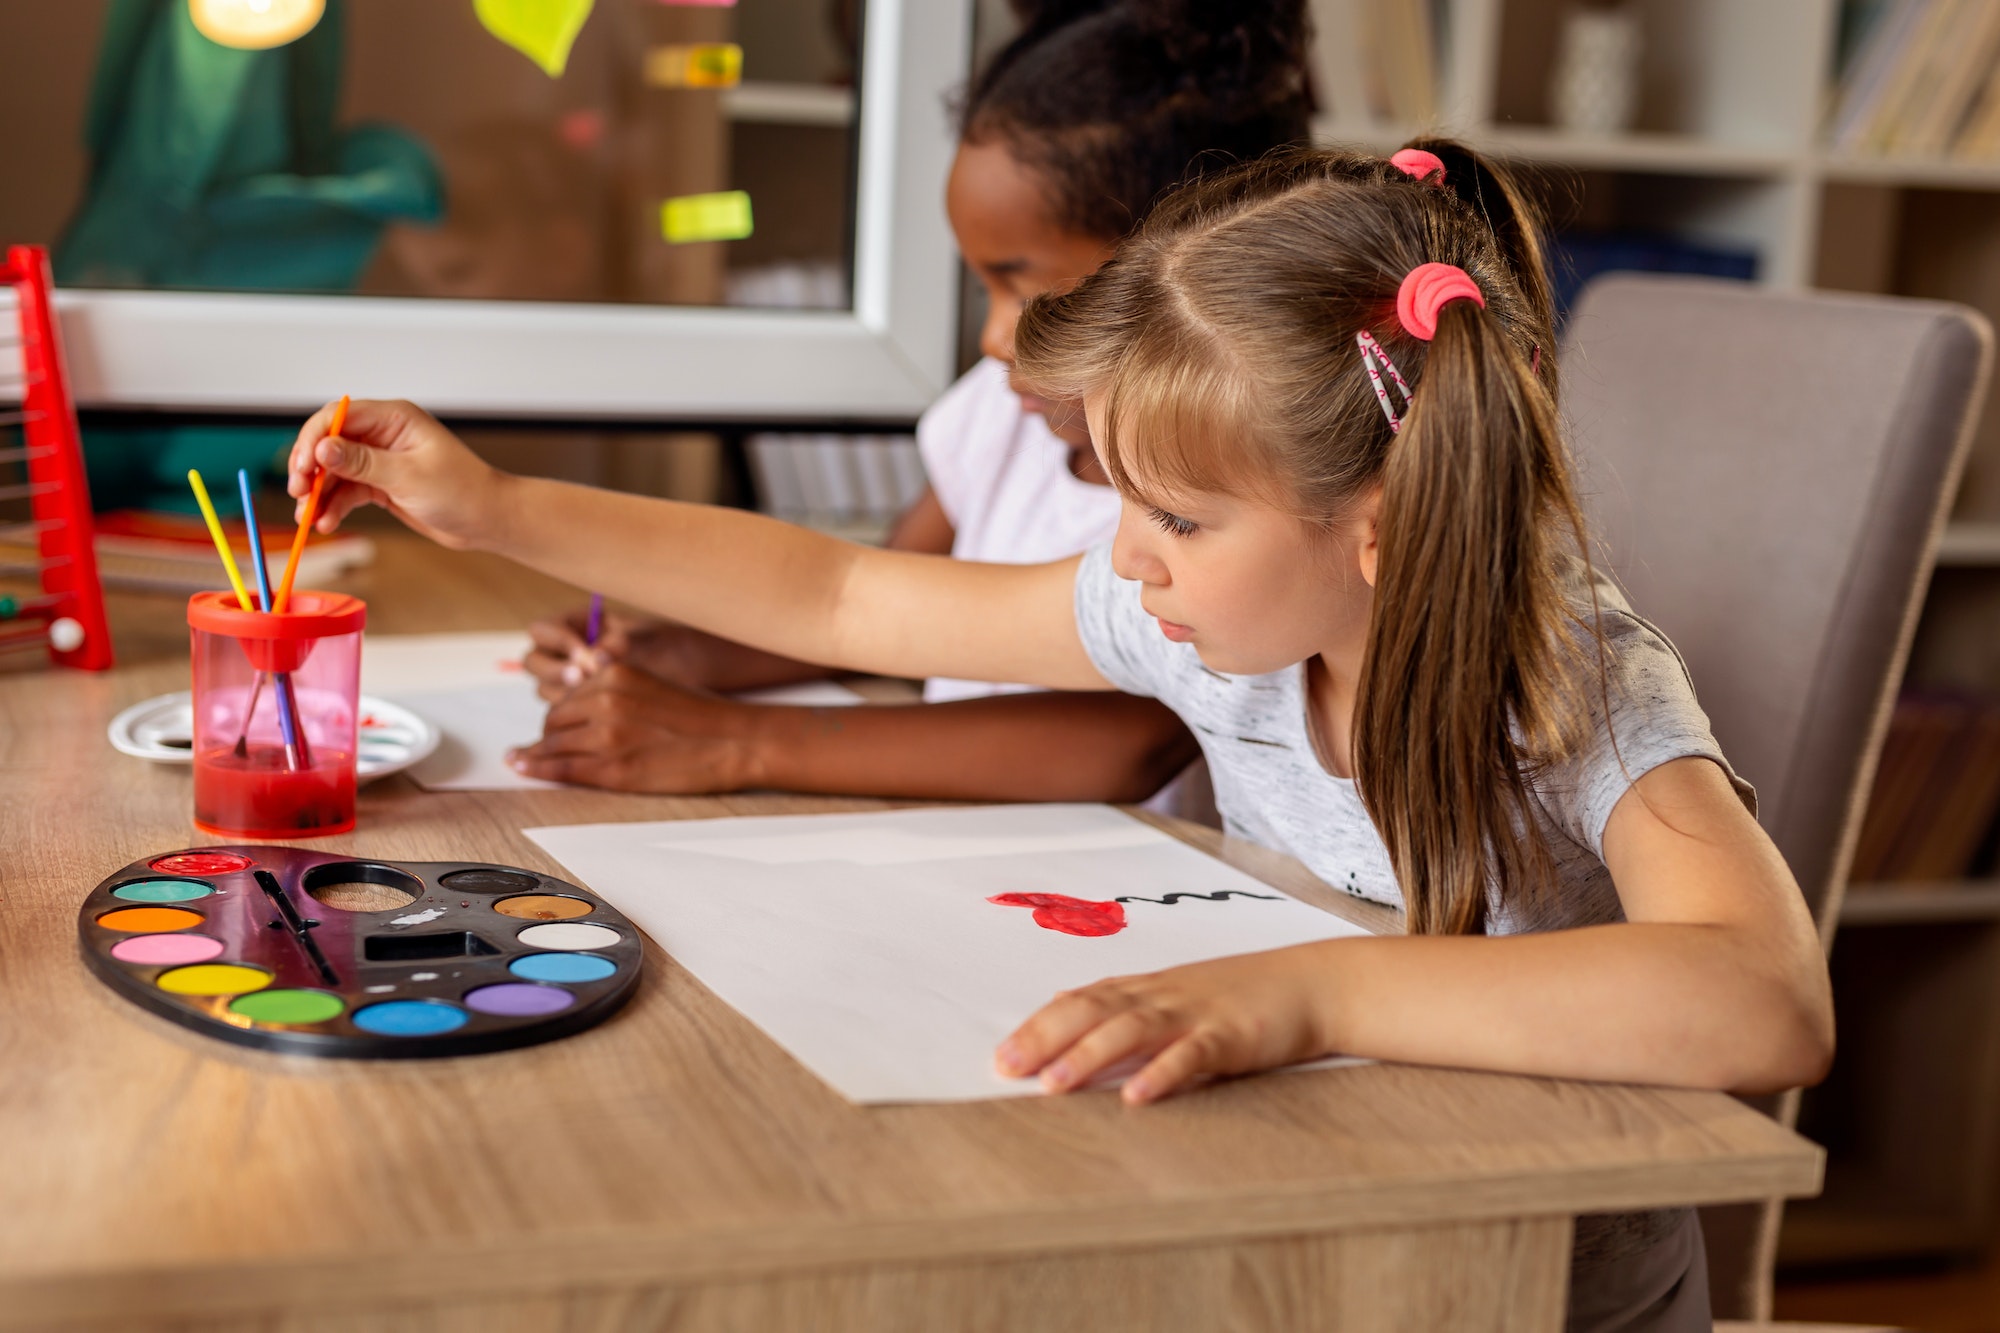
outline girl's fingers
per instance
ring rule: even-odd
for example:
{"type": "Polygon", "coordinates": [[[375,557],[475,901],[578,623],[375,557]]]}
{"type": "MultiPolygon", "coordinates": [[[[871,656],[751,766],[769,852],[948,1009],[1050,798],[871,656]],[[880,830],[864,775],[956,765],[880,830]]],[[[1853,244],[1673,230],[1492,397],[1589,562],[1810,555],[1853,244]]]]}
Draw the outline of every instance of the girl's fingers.
{"type": "Polygon", "coordinates": [[[1192,1086],[1221,1071],[1214,1063],[1211,1044],[1195,1032],[1170,1043],[1124,1083],[1120,1096],[1127,1105],[1143,1105],[1192,1086]]]}
{"type": "Polygon", "coordinates": [[[583,753],[541,754],[531,747],[508,752],[508,764],[517,772],[524,776],[541,780],[578,785],[598,786],[604,785],[599,772],[608,762],[601,756],[583,753]]]}
{"type": "Polygon", "coordinates": [[[546,619],[533,622],[528,629],[534,648],[552,656],[566,658],[583,642],[582,632],[566,618],[562,621],[546,619]]]}
{"type": "Polygon", "coordinates": [[[635,623],[617,615],[607,615],[598,646],[608,656],[626,657],[630,654],[635,623]]]}
{"type": "Polygon", "coordinates": [[[603,647],[592,647],[579,642],[572,649],[562,670],[561,678],[565,684],[574,687],[595,676],[610,664],[611,657],[603,647]]]}
{"type": "MultiPolygon", "coordinates": [[[[370,488],[355,485],[330,482],[323,492],[315,523],[316,530],[324,534],[331,534],[353,510],[371,502],[370,488]]],[[[299,507],[302,518],[304,506],[303,501],[299,507]]]]}
{"type": "Polygon", "coordinates": [[[290,451],[287,485],[288,494],[302,499],[309,490],[315,466],[313,462],[313,453],[318,441],[325,436],[337,407],[337,403],[327,403],[311,415],[302,425],[290,451]]]}
{"type": "Polygon", "coordinates": [[[579,734],[597,723],[596,711],[587,697],[571,692],[550,706],[544,720],[544,737],[541,745],[546,748],[561,742],[565,748],[585,748],[579,734]]]}
{"type": "Polygon", "coordinates": [[[1109,1016],[1113,1010],[1103,997],[1102,984],[1085,989],[1063,993],[1045,1005],[1002,1042],[995,1055],[996,1067],[1004,1076],[1018,1077],[1035,1073],[1109,1016]]]}
{"type": "Polygon", "coordinates": [[[1137,1009],[1127,1009],[1091,1029],[1042,1070],[1041,1081],[1047,1091],[1060,1092],[1084,1085],[1109,1068],[1131,1060],[1154,1054],[1167,1039],[1159,1015],[1137,1009]]]}
{"type": "Polygon", "coordinates": [[[580,759],[599,758],[610,752],[609,737],[602,728],[590,720],[572,716],[559,718],[555,707],[545,720],[544,735],[532,744],[516,747],[508,752],[508,762],[519,771],[528,772],[533,776],[549,776],[545,769],[560,766],[567,769],[580,759]]]}
{"type": "MultiPolygon", "coordinates": [[[[331,440],[385,447],[392,445],[402,434],[408,423],[401,404],[366,399],[351,401],[338,438],[329,434],[339,404],[330,402],[313,413],[302,426],[292,446],[288,464],[287,493],[300,501],[308,494],[317,473],[334,458],[361,459],[363,463],[374,461],[342,450],[340,443],[326,443],[331,440]]],[[[340,483],[329,477],[328,493],[336,489],[340,483]]],[[[350,476],[360,475],[353,467],[342,468],[350,476]]]]}

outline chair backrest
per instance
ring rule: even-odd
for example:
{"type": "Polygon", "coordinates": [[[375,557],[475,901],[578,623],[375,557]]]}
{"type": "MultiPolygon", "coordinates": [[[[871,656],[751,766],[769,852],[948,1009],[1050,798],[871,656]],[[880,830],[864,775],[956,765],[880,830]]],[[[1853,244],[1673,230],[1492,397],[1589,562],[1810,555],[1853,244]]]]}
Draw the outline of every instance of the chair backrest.
{"type": "Polygon", "coordinates": [[[1759,792],[1760,820],[1792,868],[1829,942],[1877,752],[1989,371],[1993,332],[1978,313],[1951,303],[1824,293],[1788,294],[1714,280],[1617,275],[1591,285],[1571,320],[1563,369],[1563,397],[1595,537],[1639,613],[1660,626],[1682,651],[1723,752],[1759,792]]]}
{"type": "MultiPolygon", "coordinates": [[[[1574,312],[1563,365],[1564,403],[1596,539],[1638,612],[1659,625],[1683,653],[1723,751],[1759,792],[1760,821],[1790,865],[1829,945],[1879,745],[1990,369],[1992,330],[1978,313],[1952,304],[1879,297],[1780,293],[1733,283],[1619,274],[1593,283],[1574,312]]],[[[1781,1200],[1702,1209],[1713,1308],[1718,1317],[1768,1319],[1781,1200]]],[[[1798,1107],[1795,1093],[1753,1102],[1788,1124],[1798,1107]]]]}

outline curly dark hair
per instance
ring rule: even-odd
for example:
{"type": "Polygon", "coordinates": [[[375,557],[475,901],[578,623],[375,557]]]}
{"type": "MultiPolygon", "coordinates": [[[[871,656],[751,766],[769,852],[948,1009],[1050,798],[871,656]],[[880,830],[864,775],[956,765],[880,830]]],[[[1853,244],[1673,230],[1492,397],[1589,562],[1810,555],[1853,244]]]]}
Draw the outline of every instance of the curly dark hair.
{"type": "Polygon", "coordinates": [[[1306,17],[1302,0],[1014,0],[1023,29],[972,81],[959,108],[960,137],[967,143],[1003,142],[1023,162],[1049,181],[1052,222],[1080,234],[1113,240],[1126,235],[1174,186],[1308,138],[1309,106],[1305,86],[1306,17]]]}

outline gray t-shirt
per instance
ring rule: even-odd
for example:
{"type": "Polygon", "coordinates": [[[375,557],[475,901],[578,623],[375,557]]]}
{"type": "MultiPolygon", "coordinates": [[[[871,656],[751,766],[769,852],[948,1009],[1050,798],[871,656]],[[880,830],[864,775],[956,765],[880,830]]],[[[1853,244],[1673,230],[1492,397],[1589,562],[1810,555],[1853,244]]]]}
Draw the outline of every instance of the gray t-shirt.
{"type": "MultiPolygon", "coordinates": [[[[1206,668],[1192,645],[1169,641],[1140,604],[1140,585],[1114,575],[1108,544],[1086,552],[1076,579],[1075,608],[1079,634],[1089,657],[1106,679],[1127,693],[1160,699],[1196,733],[1208,763],[1217,805],[1228,833],[1295,857],[1331,886],[1400,909],[1403,904],[1387,851],[1351,780],[1332,775],[1320,764],[1307,728],[1305,664],[1261,676],[1227,676],[1206,668]]],[[[1557,866],[1557,891],[1518,907],[1490,913],[1489,930],[1497,934],[1615,922],[1624,916],[1602,855],[1603,830],[1618,800],[1640,776],[1671,759],[1700,755],[1720,765],[1752,812],[1755,794],[1730,768],[1714,739],[1681,657],[1658,630],[1633,613],[1615,587],[1601,579],[1597,589],[1609,664],[1610,728],[1598,697],[1589,702],[1595,728],[1581,753],[1537,776],[1531,787],[1541,828],[1557,866]]]]}
{"type": "MultiPolygon", "coordinates": [[[[1333,776],[1320,765],[1307,726],[1305,664],[1261,676],[1227,676],[1205,667],[1193,646],[1168,640],[1140,604],[1140,584],[1115,576],[1107,543],[1085,553],[1075,583],[1075,610],[1080,639],[1096,668],[1119,690],[1165,702],[1194,731],[1207,759],[1219,810],[1228,833],[1293,856],[1329,885],[1400,910],[1403,904],[1385,847],[1350,780],[1333,776]]],[[[1672,759],[1699,755],[1720,765],[1749,810],[1755,811],[1755,794],[1725,760],[1697,701],[1685,664],[1664,634],[1632,612],[1616,586],[1600,578],[1596,590],[1609,667],[1610,726],[1596,691],[1588,705],[1595,727],[1580,754],[1538,775],[1530,787],[1541,827],[1557,867],[1557,890],[1519,908],[1489,912],[1489,933],[1513,933],[1617,922],[1624,915],[1602,855],[1603,830],[1616,804],[1639,776],[1672,759]]],[[[1575,1233],[1571,1298],[1584,1304],[1617,1293],[1672,1287],[1676,1316],[1649,1324],[1634,1307],[1635,1326],[1679,1327],[1684,1319],[1706,1320],[1705,1278],[1673,1241],[1692,1233],[1697,1258],[1700,1236],[1687,1209],[1579,1217],[1575,1233]]]]}

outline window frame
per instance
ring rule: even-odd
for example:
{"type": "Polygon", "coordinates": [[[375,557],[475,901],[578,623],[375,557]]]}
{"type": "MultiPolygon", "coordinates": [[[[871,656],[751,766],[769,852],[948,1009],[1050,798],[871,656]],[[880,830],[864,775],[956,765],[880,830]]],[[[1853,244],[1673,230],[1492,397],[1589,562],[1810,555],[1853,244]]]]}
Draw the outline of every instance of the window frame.
{"type": "Polygon", "coordinates": [[[56,294],[77,402],[87,409],[300,413],[338,396],[410,398],[442,414],[517,419],[690,421],[895,420],[915,417],[948,383],[956,361],[958,266],[943,209],[942,190],[954,145],[946,102],[970,66],[971,0],[868,0],[859,93],[852,309],[845,311],[798,311],[457,299],[62,289],[56,294]]]}

